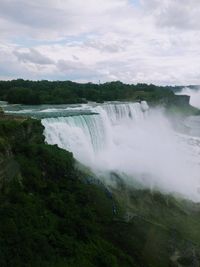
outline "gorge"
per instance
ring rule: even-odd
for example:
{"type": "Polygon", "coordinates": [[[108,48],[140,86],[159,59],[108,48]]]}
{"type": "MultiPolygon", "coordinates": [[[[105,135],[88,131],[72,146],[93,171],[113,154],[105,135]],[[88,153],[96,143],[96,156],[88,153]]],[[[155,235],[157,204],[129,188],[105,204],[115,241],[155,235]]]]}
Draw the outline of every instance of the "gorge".
{"type": "Polygon", "coordinates": [[[105,266],[109,267],[156,266],[168,267],[189,266],[198,266],[200,256],[199,209],[199,159],[200,139],[199,116],[186,116],[187,112],[195,111],[186,103],[189,99],[182,96],[178,102],[182,111],[164,105],[159,101],[157,105],[144,101],[112,101],[100,103],[92,102],[81,104],[24,105],[1,102],[3,110],[0,117],[0,179],[1,199],[0,210],[1,222],[0,245],[4,248],[1,252],[0,265],[4,267],[50,266],[54,267],[105,266]]]}
{"type": "Polygon", "coordinates": [[[162,107],[153,108],[148,106],[147,102],[143,101],[141,103],[121,102],[106,102],[102,104],[91,103],[78,105],[51,105],[35,107],[31,106],[21,107],[14,106],[15,110],[11,110],[13,106],[6,108],[8,114],[14,114],[30,116],[37,118],[42,118],[42,123],[45,128],[44,133],[47,144],[55,144],[68,151],[71,151],[76,159],[85,166],[89,167],[92,172],[108,184],[110,183],[109,174],[114,172],[122,178],[124,182],[137,188],[149,188],[153,190],[160,190],[164,193],[171,193],[195,201],[199,201],[200,197],[199,193],[200,183],[199,173],[200,169],[198,162],[198,154],[200,150],[200,132],[197,128],[197,137],[188,133],[187,120],[183,121],[180,118],[175,121],[183,130],[178,132],[174,127],[172,117],[167,115],[162,107]]]}

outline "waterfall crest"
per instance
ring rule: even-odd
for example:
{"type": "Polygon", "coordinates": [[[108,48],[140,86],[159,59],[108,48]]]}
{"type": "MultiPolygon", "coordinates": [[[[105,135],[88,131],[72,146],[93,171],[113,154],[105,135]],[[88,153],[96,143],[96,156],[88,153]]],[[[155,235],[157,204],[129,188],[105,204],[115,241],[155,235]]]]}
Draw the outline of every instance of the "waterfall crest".
{"type": "Polygon", "coordinates": [[[149,110],[146,102],[140,103],[109,103],[98,105],[91,104],[90,108],[91,114],[85,114],[73,116],[52,118],[46,118],[42,120],[45,129],[45,133],[46,142],[50,144],[56,144],[60,147],[69,151],[73,152],[75,158],[82,163],[90,168],[97,173],[102,172],[107,173],[114,172],[121,175],[128,183],[138,183],[143,186],[150,188],[155,188],[168,193],[174,192],[196,201],[200,201],[199,187],[200,189],[200,166],[199,162],[200,146],[200,139],[195,139],[188,136],[182,136],[174,131],[170,123],[161,110],[149,110]]]}
{"type": "Polygon", "coordinates": [[[45,135],[47,143],[52,144],[56,144],[60,147],[68,150],[74,153],[75,158],[87,165],[94,164],[97,156],[98,155],[113,145],[113,127],[122,124],[126,125],[129,123],[133,123],[143,119],[148,109],[147,103],[143,101],[142,103],[127,103],[125,104],[121,103],[109,104],[93,107],[92,110],[95,114],[53,118],[47,118],[42,120],[42,122],[45,127],[45,135]]]}

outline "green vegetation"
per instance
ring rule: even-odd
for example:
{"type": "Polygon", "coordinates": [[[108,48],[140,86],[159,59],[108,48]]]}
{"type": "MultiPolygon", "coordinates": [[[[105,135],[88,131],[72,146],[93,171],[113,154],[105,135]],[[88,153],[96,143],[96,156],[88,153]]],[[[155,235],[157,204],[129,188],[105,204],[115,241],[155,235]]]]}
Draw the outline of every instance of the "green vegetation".
{"type": "Polygon", "coordinates": [[[103,189],[83,181],[85,176],[74,169],[74,160],[72,154],[56,147],[44,144],[42,133],[43,129],[39,121],[31,120],[24,121],[8,120],[0,120],[0,134],[1,138],[0,155],[1,166],[4,167],[0,177],[0,187],[1,191],[0,198],[0,266],[4,267],[43,266],[110,266],[134,266],[134,260],[114,245],[105,237],[105,230],[113,219],[112,204],[112,200],[107,196],[105,188],[103,189]],[[12,173],[6,171],[13,162],[12,173]]]}
{"type": "Polygon", "coordinates": [[[200,259],[200,205],[185,201],[177,200],[173,197],[146,190],[136,190],[127,187],[122,181],[118,187],[112,189],[112,193],[103,184],[96,182],[95,176],[76,169],[74,159],[72,154],[57,147],[44,144],[43,129],[40,121],[29,119],[27,120],[12,118],[8,119],[0,119],[0,267],[81,267],[139,267],[198,266],[200,259]]]}
{"type": "MultiPolygon", "coordinates": [[[[117,188],[108,189],[96,179],[95,175],[85,168],[78,169],[72,154],[57,147],[44,144],[43,127],[39,121],[20,117],[5,116],[0,108],[0,267],[7,267],[135,267],[162,267],[199,266],[200,260],[200,206],[188,201],[178,200],[171,196],[147,190],[136,190],[127,186],[120,181],[117,188]]],[[[146,100],[152,105],[160,104],[168,107],[168,113],[194,114],[198,111],[189,105],[189,96],[177,96],[171,91],[175,88],[142,84],[134,85],[127,85],[120,82],[112,82],[99,85],[95,84],[79,84],[68,81],[62,82],[12,80],[14,81],[0,81],[0,99],[11,103],[36,104],[84,103],[88,101],[95,101],[99,102],[116,100],[137,101],[146,100]]]]}
{"type": "Polygon", "coordinates": [[[4,115],[4,112],[1,106],[0,108],[0,116],[4,115]]]}
{"type": "Polygon", "coordinates": [[[189,96],[176,96],[173,92],[171,87],[165,87],[143,84],[131,85],[122,83],[118,81],[101,84],[96,84],[90,83],[82,84],[69,81],[56,81],[52,82],[44,80],[44,81],[27,81],[20,79],[16,80],[10,81],[0,81],[0,99],[10,103],[27,104],[56,104],[79,103],[85,103],[88,101],[94,101],[98,102],[119,100],[136,101],[146,100],[150,103],[181,106],[179,105],[189,106],[189,96]]]}

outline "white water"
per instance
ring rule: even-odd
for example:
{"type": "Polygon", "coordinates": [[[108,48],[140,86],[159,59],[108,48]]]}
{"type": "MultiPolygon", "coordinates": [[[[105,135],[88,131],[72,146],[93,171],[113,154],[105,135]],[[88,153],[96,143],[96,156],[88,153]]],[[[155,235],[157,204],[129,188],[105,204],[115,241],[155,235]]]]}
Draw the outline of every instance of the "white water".
{"type": "Polygon", "coordinates": [[[97,168],[103,164],[96,160],[109,149],[115,147],[115,143],[118,142],[113,135],[121,123],[124,127],[137,121],[143,120],[145,111],[149,108],[145,102],[141,104],[137,103],[131,104],[108,104],[92,108],[92,111],[98,114],[93,115],[83,115],[67,117],[43,119],[42,122],[45,127],[45,131],[46,141],[51,144],[58,144],[59,147],[72,151],[77,159],[84,164],[97,168]]]}
{"type": "Polygon", "coordinates": [[[47,118],[42,120],[45,130],[46,141],[50,144],[56,144],[60,147],[73,152],[75,158],[96,172],[116,172],[129,183],[139,183],[146,187],[155,188],[159,189],[165,192],[177,193],[195,201],[200,201],[199,186],[200,188],[200,167],[199,163],[200,141],[198,138],[194,138],[184,135],[176,134],[172,128],[168,120],[163,114],[161,110],[149,111],[146,102],[127,104],[105,104],[94,107],[91,107],[91,111],[99,114],[91,115],[83,115],[67,117],[51,118],[47,118]]]}

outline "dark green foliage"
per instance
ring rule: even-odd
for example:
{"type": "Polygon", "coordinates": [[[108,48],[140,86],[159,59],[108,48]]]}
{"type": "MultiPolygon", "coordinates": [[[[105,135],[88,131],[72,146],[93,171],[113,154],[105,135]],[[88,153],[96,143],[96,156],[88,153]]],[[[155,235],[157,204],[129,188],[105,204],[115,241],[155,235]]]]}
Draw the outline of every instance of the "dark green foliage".
{"type": "Polygon", "coordinates": [[[11,103],[32,104],[56,104],[79,103],[84,103],[88,101],[94,101],[98,102],[119,100],[132,101],[137,101],[146,100],[151,103],[162,104],[167,104],[165,105],[174,104],[179,106],[182,105],[189,105],[189,96],[175,96],[171,87],[165,87],[143,84],[132,85],[128,84],[124,84],[118,81],[101,84],[96,84],[90,83],[82,84],[69,81],[56,81],[52,82],[48,81],[33,81],[18,79],[19,80],[7,81],[0,81],[0,99],[11,103]]]}
{"type": "Polygon", "coordinates": [[[140,267],[198,266],[200,259],[200,224],[199,205],[188,201],[178,200],[171,196],[164,195],[158,192],[152,192],[148,190],[135,190],[126,186],[122,181],[112,192],[112,197],[104,186],[88,183],[84,173],[77,170],[74,166],[74,160],[72,154],[57,147],[44,144],[44,139],[42,135],[43,128],[38,120],[12,120],[0,120],[0,140],[2,144],[0,148],[0,162],[12,170],[12,174],[6,170],[2,180],[0,175],[0,267],[119,267],[140,267]],[[114,204],[118,213],[113,213],[113,204],[114,204]],[[126,215],[128,211],[131,216],[128,220],[126,215]]]}
{"type": "Polygon", "coordinates": [[[112,201],[107,196],[104,190],[94,185],[83,183],[81,180],[82,175],[77,172],[74,168],[74,160],[72,154],[66,151],[60,149],[56,146],[50,146],[43,143],[42,133],[43,129],[39,121],[31,120],[21,122],[17,121],[0,121],[0,135],[8,141],[12,153],[11,157],[19,165],[19,174],[14,178],[6,183],[1,191],[0,198],[0,267],[25,267],[50,266],[54,267],[61,266],[92,266],[107,266],[111,267],[124,266],[133,266],[133,260],[122,252],[104,237],[105,227],[113,220],[112,207],[112,201]]]}
{"type": "Polygon", "coordinates": [[[8,93],[7,98],[8,102],[15,103],[19,103],[28,104],[32,103],[33,105],[36,104],[40,104],[40,98],[37,92],[35,92],[31,89],[27,90],[26,88],[15,87],[17,88],[11,88],[9,91],[9,95],[8,93]]]}

